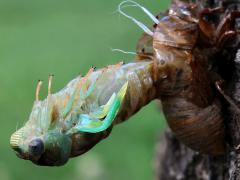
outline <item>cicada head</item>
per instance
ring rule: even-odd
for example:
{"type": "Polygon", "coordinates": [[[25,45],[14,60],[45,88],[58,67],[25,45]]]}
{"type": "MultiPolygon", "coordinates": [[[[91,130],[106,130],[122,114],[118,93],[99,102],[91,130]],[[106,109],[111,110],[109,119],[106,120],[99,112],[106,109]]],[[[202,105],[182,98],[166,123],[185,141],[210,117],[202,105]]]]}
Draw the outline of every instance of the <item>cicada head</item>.
{"type": "Polygon", "coordinates": [[[71,138],[63,133],[59,123],[59,114],[58,109],[51,95],[43,101],[37,100],[34,104],[29,119],[26,124],[12,135],[10,140],[10,144],[12,148],[16,153],[18,157],[25,159],[30,160],[36,164],[41,165],[54,166],[61,165],[67,162],[71,152],[71,138]]]}
{"type": "Polygon", "coordinates": [[[26,125],[14,133],[11,137],[10,144],[13,149],[20,158],[31,160],[33,162],[40,165],[60,165],[65,163],[68,159],[70,152],[71,143],[71,139],[62,133],[58,130],[53,130],[43,131],[33,123],[35,121],[29,121],[26,125]]]}

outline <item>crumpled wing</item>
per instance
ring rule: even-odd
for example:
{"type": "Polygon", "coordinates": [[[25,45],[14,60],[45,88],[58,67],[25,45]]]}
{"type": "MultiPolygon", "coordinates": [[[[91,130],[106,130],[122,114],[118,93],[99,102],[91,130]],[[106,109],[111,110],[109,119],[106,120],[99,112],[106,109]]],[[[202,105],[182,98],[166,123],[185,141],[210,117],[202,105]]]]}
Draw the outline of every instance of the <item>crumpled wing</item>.
{"type": "Polygon", "coordinates": [[[122,87],[117,94],[115,93],[111,96],[108,102],[95,111],[91,113],[87,114],[81,114],[79,118],[79,123],[71,129],[68,132],[68,134],[81,132],[96,133],[103,131],[110,127],[116,116],[120,108],[126,94],[128,85],[127,81],[122,87]]]}

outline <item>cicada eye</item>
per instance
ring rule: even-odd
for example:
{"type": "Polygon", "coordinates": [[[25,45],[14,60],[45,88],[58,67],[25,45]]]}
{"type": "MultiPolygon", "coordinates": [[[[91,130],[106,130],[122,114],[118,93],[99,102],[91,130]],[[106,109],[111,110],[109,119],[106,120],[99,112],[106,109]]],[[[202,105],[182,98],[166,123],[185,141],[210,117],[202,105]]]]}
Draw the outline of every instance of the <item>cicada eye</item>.
{"type": "Polygon", "coordinates": [[[29,151],[32,155],[37,156],[41,155],[43,153],[44,149],[44,145],[41,139],[39,138],[35,138],[37,139],[34,139],[30,142],[29,147],[29,151]]]}

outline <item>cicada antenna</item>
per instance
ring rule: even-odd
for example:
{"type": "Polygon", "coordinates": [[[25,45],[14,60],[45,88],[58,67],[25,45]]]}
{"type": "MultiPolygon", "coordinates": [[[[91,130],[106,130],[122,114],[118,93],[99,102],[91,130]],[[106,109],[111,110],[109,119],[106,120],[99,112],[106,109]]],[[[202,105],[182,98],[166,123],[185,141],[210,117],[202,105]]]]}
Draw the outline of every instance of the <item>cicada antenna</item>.
{"type": "Polygon", "coordinates": [[[124,54],[126,54],[137,55],[137,53],[135,52],[125,51],[121,49],[115,49],[111,48],[111,51],[114,52],[120,52],[124,54]]]}
{"type": "Polygon", "coordinates": [[[42,83],[41,79],[40,81],[39,79],[38,82],[36,90],[36,96],[35,100],[38,101],[39,101],[39,95],[42,83]]]}
{"type": "Polygon", "coordinates": [[[55,75],[49,75],[48,84],[48,95],[51,95],[51,89],[53,77],[55,75]]]}
{"type": "Polygon", "coordinates": [[[130,0],[126,0],[122,2],[118,5],[118,12],[124,16],[128,18],[138,25],[144,32],[151,36],[153,36],[153,32],[144,24],[133,17],[129,15],[124,12],[123,12],[122,8],[125,7],[131,6],[134,7],[138,7],[144,11],[157,25],[159,22],[160,21],[145,8],[139,4],[134,1],[130,0]]]}

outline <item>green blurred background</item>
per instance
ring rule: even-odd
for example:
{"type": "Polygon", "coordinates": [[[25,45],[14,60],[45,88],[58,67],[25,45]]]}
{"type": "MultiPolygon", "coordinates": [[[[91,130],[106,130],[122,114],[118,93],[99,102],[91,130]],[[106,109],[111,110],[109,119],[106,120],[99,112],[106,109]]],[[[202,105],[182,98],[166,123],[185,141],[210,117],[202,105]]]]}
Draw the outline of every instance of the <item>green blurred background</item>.
{"type": "MultiPolygon", "coordinates": [[[[91,65],[102,67],[108,64],[113,64],[123,60],[127,62],[133,60],[133,56],[111,51],[112,47],[134,52],[136,43],[142,32],[136,25],[116,12],[117,6],[122,0],[95,1],[89,0],[0,0],[0,98],[0,119],[1,123],[0,134],[0,180],[26,180],[30,179],[39,180],[120,180],[131,179],[144,180],[153,179],[153,171],[154,145],[159,135],[165,126],[165,122],[160,120],[161,115],[154,103],[149,104],[127,122],[114,128],[110,137],[100,143],[93,149],[80,157],[71,159],[64,167],[41,167],[17,158],[9,146],[9,136],[27,120],[34,100],[36,83],[39,78],[45,81],[41,93],[41,99],[46,96],[48,74],[54,74],[53,91],[58,91],[69,81],[80,73],[85,74],[91,65]]],[[[142,4],[155,14],[166,9],[169,1],[141,0],[137,1],[142,4]]],[[[152,24],[145,14],[135,8],[129,8],[125,10],[148,25],[152,24]]]]}

